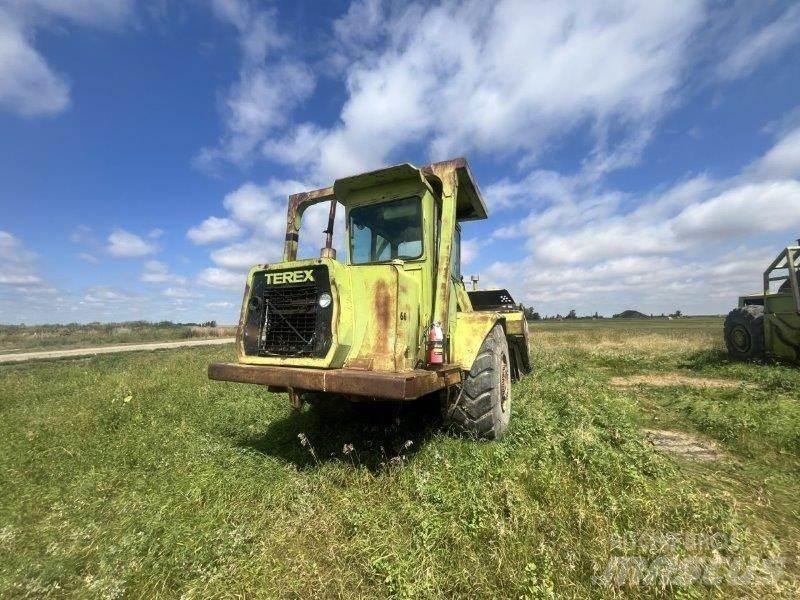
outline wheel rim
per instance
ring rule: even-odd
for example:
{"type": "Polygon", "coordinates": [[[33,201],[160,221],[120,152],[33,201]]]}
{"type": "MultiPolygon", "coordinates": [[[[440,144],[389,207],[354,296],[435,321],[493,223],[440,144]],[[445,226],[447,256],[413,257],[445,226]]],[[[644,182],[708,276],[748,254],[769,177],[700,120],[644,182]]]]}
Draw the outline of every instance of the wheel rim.
{"type": "Polygon", "coordinates": [[[746,328],[740,325],[735,326],[731,332],[730,340],[733,347],[737,352],[744,353],[749,352],[751,345],[751,337],[746,328]]]}
{"type": "Polygon", "coordinates": [[[501,372],[500,391],[501,409],[503,413],[507,413],[510,404],[509,375],[508,360],[504,353],[501,357],[501,372]]]}

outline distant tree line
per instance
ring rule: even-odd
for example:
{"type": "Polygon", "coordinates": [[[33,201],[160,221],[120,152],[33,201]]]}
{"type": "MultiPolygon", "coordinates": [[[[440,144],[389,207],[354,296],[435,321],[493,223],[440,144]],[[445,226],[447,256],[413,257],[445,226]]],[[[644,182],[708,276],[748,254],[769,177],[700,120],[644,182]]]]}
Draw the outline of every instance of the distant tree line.
{"type": "MultiPolygon", "coordinates": [[[[564,317],[559,313],[555,315],[548,315],[542,316],[534,307],[526,307],[521,304],[520,307],[529,321],[550,320],[598,320],[608,318],[596,312],[591,315],[578,316],[576,309],[570,309],[564,317]]],[[[678,310],[668,315],[664,313],[657,315],[652,314],[648,315],[636,310],[628,310],[615,314],[610,318],[616,319],[633,318],[643,319],[652,318],[668,318],[672,319],[684,317],[682,311],[678,310]]]]}

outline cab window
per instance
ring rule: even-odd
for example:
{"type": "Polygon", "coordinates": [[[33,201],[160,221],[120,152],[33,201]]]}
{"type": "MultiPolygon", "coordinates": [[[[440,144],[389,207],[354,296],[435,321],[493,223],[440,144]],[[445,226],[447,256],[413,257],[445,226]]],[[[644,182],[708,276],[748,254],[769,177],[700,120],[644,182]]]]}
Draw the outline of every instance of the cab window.
{"type": "Polygon", "coordinates": [[[349,214],[350,258],[351,264],[363,264],[389,261],[395,259],[412,260],[422,257],[422,216],[420,198],[412,197],[383,203],[353,208],[349,214]]]}

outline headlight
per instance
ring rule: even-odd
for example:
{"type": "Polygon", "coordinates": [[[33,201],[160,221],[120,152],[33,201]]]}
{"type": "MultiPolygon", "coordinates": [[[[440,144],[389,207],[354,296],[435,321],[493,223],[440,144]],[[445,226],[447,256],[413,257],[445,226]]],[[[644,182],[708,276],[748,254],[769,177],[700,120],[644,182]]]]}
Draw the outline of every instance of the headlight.
{"type": "Polygon", "coordinates": [[[327,308],[332,303],[332,298],[330,294],[326,292],[324,292],[319,296],[318,303],[321,308],[327,308]]]}

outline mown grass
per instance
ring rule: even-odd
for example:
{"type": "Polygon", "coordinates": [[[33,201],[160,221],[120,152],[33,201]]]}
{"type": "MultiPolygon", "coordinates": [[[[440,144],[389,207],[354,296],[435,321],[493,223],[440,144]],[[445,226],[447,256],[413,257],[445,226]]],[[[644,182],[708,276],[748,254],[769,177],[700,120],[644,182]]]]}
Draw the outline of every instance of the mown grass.
{"type": "Polygon", "coordinates": [[[341,406],[318,406],[294,413],[285,399],[255,387],[206,381],[207,362],[230,358],[231,348],[207,348],[0,367],[0,597],[153,597],[609,597],[636,596],[795,597],[797,584],[798,516],[788,499],[797,489],[796,421],[783,422],[797,406],[796,371],[784,366],[727,364],[719,355],[717,322],[688,331],[632,325],[620,329],[547,324],[533,327],[535,373],[514,385],[514,418],[508,435],[499,443],[482,443],[445,434],[425,406],[406,405],[383,417],[366,418],[341,406]],[[652,585],[606,585],[597,580],[620,555],[644,554],[646,559],[692,555],[703,560],[785,559],[784,573],[777,583],[752,582],[733,586],[724,580],[682,585],[663,577],[652,585]],[[702,432],[719,440],[731,458],[713,466],[690,465],[655,451],[640,433],[658,417],[661,426],[702,432]],[[708,389],[700,396],[694,388],[615,388],[608,383],[612,376],[677,370],[700,376],[728,377],[754,383],[745,400],[729,389],[708,389]],[[619,546],[631,534],[658,540],[669,533],[678,545],[619,546]],[[690,548],[687,539],[725,539],[720,547],[690,548]],[[776,402],[769,411],[743,409],[769,398],[776,402]]]}

